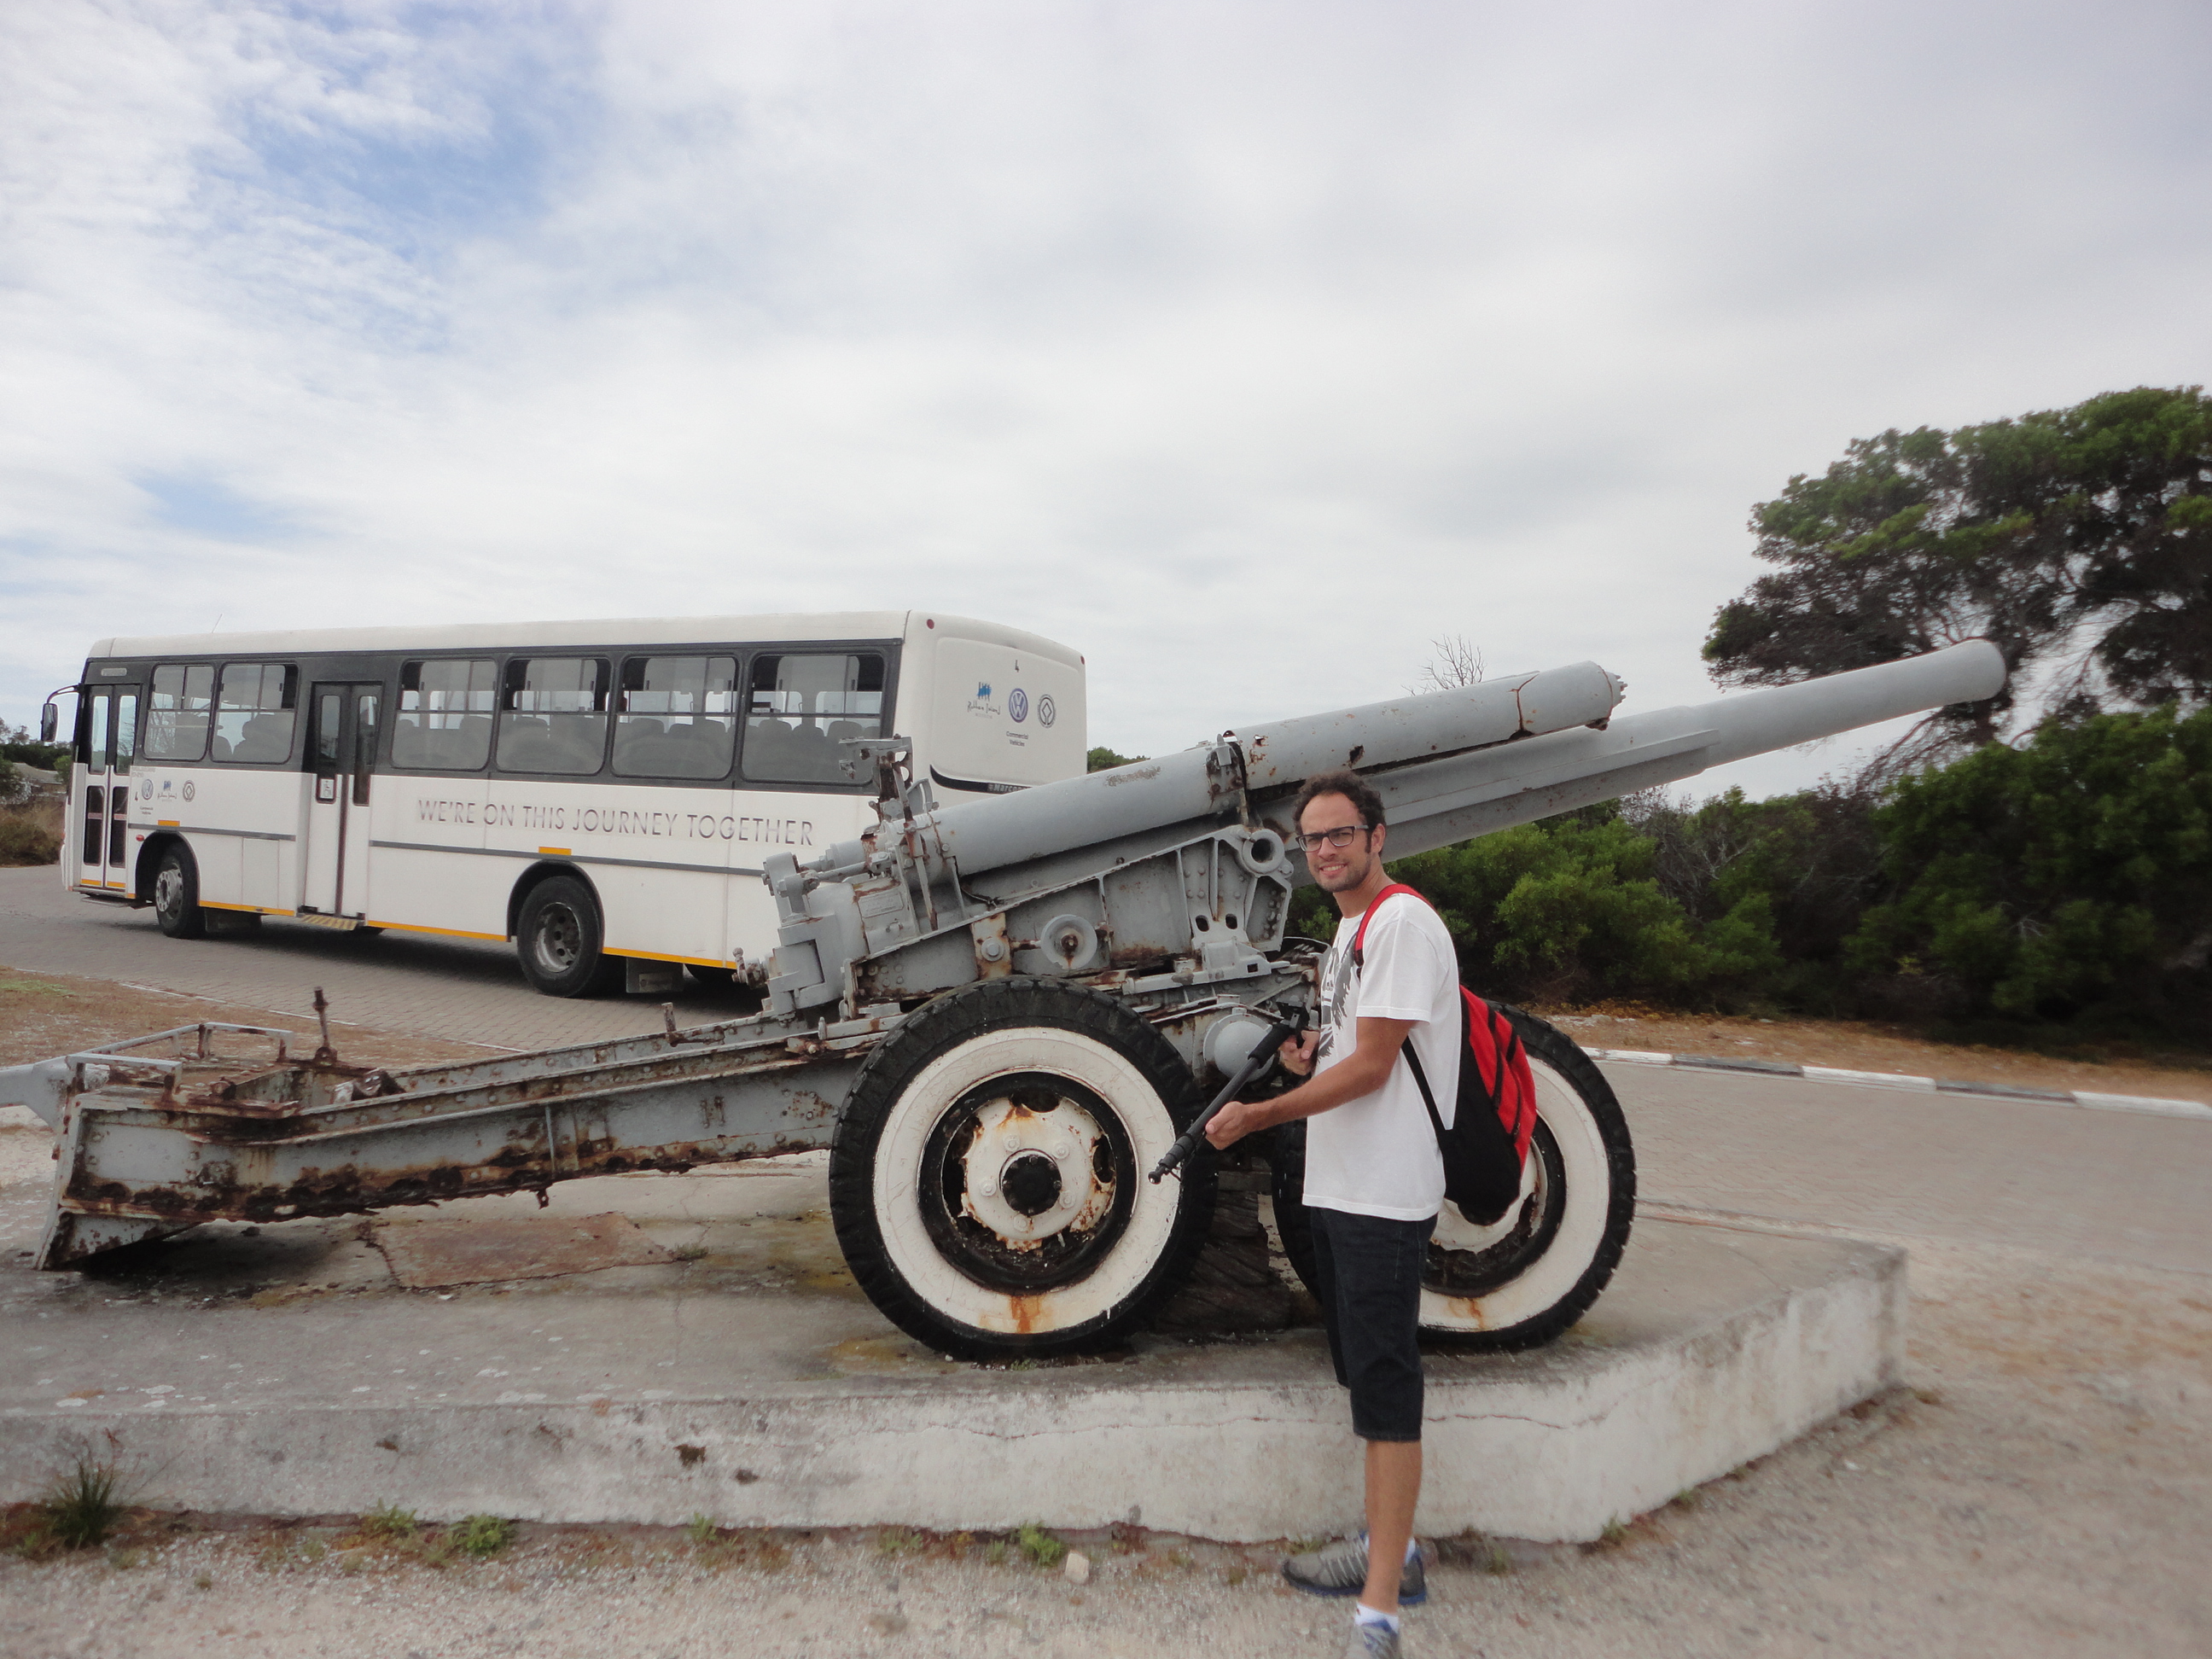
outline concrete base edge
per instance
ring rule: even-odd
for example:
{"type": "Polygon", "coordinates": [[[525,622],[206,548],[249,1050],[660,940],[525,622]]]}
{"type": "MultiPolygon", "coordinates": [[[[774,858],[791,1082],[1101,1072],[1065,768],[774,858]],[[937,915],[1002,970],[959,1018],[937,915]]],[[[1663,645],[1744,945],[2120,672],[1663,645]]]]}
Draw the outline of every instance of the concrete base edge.
{"type": "MultiPolygon", "coordinates": [[[[353,1514],[389,1501],[442,1520],[480,1511],[541,1521],[679,1524],[698,1513],[733,1526],[907,1525],[942,1530],[1002,1528],[1026,1521],[1081,1528],[1121,1521],[1229,1541],[1347,1531],[1358,1524],[1362,1468],[1340,1390],[1316,1376],[1310,1352],[1284,1381],[1126,1381],[1114,1366],[1038,1373],[1035,1388],[775,1384],[748,1398],[406,1407],[310,1406],[128,1414],[13,1411],[0,1415],[0,1495],[20,1502],[82,1451],[122,1462],[136,1502],[161,1508],[274,1515],[353,1514]]],[[[1802,1256],[1770,1292],[1658,1335],[1575,1352],[1576,1333],[1550,1351],[1432,1366],[1420,1531],[1578,1541],[1768,1451],[1901,1379],[1906,1295],[1905,1254],[1891,1248],[1821,1239],[1817,1273],[1802,1256]]],[[[1750,1244],[1760,1230],[1724,1227],[1750,1244]]]]}

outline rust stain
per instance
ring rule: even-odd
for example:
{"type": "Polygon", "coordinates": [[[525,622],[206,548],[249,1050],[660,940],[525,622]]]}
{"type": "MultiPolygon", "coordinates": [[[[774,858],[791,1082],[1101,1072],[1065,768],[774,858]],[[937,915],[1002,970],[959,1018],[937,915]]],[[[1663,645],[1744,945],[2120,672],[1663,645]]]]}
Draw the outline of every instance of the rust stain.
{"type": "Polygon", "coordinates": [[[1466,1297],[1449,1297],[1446,1302],[1454,1314],[1468,1322],[1475,1329],[1489,1328],[1479,1299],[1466,1297]]]}
{"type": "Polygon", "coordinates": [[[1041,1310],[1043,1298],[1040,1297],[1009,1296],[1007,1299],[1015,1329],[1018,1334],[1025,1335],[1032,1334],[1037,1316],[1041,1310]]]}

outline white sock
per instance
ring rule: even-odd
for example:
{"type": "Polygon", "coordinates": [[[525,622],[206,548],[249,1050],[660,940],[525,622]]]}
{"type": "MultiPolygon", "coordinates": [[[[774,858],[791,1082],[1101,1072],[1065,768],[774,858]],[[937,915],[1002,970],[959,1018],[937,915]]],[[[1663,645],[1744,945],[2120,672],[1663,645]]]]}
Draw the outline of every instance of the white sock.
{"type": "Polygon", "coordinates": [[[1400,1619],[1396,1613],[1379,1611],[1361,1601],[1355,1605],[1355,1627],[1377,1625],[1386,1626],[1395,1633],[1401,1632],[1400,1619]]]}
{"type": "MultiPolygon", "coordinates": [[[[1407,1565],[1412,1565],[1416,1559],[1420,1551],[1417,1538],[1409,1535],[1404,1559],[1407,1565]]],[[[1359,1536],[1363,1547],[1368,1547],[1369,1535],[1364,1528],[1359,1536]]]]}

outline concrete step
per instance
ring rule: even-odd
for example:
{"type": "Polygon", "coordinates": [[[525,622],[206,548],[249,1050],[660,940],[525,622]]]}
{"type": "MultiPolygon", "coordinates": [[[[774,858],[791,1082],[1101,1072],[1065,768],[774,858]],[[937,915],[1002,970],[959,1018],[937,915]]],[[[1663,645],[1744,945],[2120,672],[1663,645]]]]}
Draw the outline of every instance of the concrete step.
{"type": "MultiPolygon", "coordinates": [[[[435,1237],[411,1235],[388,1259],[374,1228],[347,1222],[199,1229],[111,1277],[31,1273],[21,1264],[27,1182],[8,1187],[0,1235],[13,1263],[0,1279],[0,1500],[27,1499],[83,1449],[122,1463],[134,1501],[161,1508],[295,1516],[355,1513],[389,1502],[437,1519],[482,1512],[550,1521],[800,1526],[896,1523],[940,1529],[1101,1526],[1118,1520],[1230,1541],[1324,1534],[1358,1524],[1361,1460],[1317,1330],[1202,1342],[1146,1337],[1117,1355],[1018,1369],[948,1364],[890,1328],[851,1285],[829,1229],[819,1160],[761,1160],[730,1173],[567,1182],[542,1212],[526,1198],[447,1206],[423,1218],[495,1216],[526,1242],[504,1271],[527,1274],[563,1258],[527,1243],[532,1218],[548,1242],[616,1235],[580,1218],[623,1215],[654,1246],[597,1271],[422,1289],[400,1285],[392,1259],[418,1285],[437,1281],[435,1237]]],[[[1579,1540],[1769,1450],[1900,1378],[1905,1307],[1905,1256],[1897,1249],[1794,1231],[1645,1216],[1612,1287],[1581,1325],[1552,1346],[1520,1356],[1430,1355],[1423,1531],[1579,1540]]]]}

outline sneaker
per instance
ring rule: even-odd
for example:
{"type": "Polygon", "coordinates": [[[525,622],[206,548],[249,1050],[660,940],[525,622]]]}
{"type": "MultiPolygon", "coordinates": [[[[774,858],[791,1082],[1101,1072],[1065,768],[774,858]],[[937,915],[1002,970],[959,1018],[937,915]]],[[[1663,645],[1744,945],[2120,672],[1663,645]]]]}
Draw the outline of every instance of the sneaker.
{"type": "Polygon", "coordinates": [[[1345,1654],[1345,1659],[1401,1659],[1400,1633],[1385,1625],[1355,1625],[1345,1654]]]}
{"type": "MultiPolygon", "coordinates": [[[[1363,1534],[1334,1543],[1318,1551],[1285,1558],[1281,1567],[1282,1577],[1295,1588],[1313,1595],[1336,1597],[1357,1595],[1365,1583],[1368,1567],[1367,1540],[1363,1534]]],[[[1397,1599],[1400,1606],[1418,1606],[1425,1601],[1425,1565],[1430,1552],[1421,1546],[1403,1569],[1397,1599]]]]}

